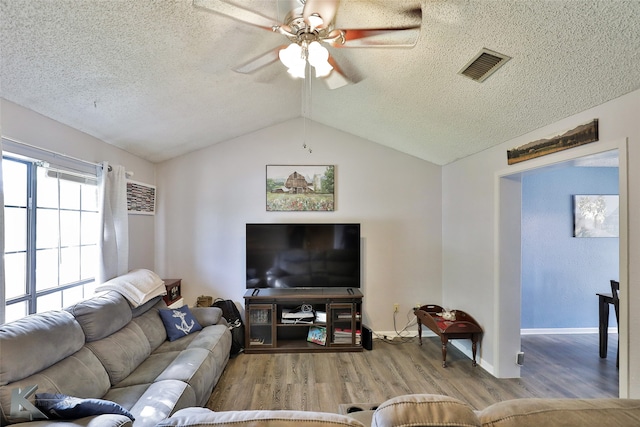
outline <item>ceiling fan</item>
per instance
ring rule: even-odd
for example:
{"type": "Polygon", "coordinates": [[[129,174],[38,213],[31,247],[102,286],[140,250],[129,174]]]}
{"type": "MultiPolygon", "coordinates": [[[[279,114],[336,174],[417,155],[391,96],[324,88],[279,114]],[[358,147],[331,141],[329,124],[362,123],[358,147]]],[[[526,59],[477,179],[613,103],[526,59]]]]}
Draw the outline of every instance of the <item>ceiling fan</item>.
{"type": "Polygon", "coordinates": [[[340,0],[286,0],[291,8],[282,23],[259,13],[223,0],[193,0],[193,6],[283,35],[292,43],[288,45],[281,45],[236,68],[235,71],[247,74],[252,73],[280,59],[294,77],[304,78],[308,62],[315,70],[316,77],[321,77],[329,89],[335,89],[353,83],[355,79],[340,68],[323,44],[338,48],[393,47],[413,48],[419,37],[422,14],[420,5],[401,12],[411,18],[410,24],[396,27],[357,29],[344,29],[334,28],[335,20],[340,0]]]}

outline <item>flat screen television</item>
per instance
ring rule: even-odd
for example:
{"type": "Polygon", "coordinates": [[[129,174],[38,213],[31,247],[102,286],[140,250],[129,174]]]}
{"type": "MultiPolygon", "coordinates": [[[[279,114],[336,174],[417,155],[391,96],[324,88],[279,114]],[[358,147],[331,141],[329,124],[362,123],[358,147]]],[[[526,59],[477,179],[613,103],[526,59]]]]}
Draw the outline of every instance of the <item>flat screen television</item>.
{"type": "Polygon", "coordinates": [[[289,224],[246,224],[246,289],[261,288],[359,288],[361,280],[361,262],[360,223],[325,223],[303,224],[293,223],[289,224]]]}

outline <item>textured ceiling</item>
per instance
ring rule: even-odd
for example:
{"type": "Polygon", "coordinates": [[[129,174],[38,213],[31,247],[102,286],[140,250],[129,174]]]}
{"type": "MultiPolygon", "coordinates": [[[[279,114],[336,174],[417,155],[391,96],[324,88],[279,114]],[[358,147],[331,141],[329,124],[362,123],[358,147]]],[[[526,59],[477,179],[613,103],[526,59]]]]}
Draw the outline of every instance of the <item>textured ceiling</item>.
{"type": "MultiPolygon", "coordinates": [[[[314,78],[310,92],[311,107],[306,115],[316,121],[440,165],[459,159],[640,88],[640,1],[588,0],[519,1],[343,0],[337,14],[337,27],[360,28],[403,24],[400,9],[421,3],[423,17],[419,43],[411,49],[330,49],[342,68],[362,78],[358,83],[330,91],[314,78]],[[458,71],[484,47],[514,58],[481,84],[459,75],[458,71]]],[[[231,69],[287,41],[283,36],[193,7],[189,0],[0,0],[1,97],[92,135],[155,163],[302,115],[302,81],[290,79],[279,61],[250,75],[240,74],[231,69]]],[[[275,0],[234,0],[236,4],[275,18],[285,13],[275,0]]]]}

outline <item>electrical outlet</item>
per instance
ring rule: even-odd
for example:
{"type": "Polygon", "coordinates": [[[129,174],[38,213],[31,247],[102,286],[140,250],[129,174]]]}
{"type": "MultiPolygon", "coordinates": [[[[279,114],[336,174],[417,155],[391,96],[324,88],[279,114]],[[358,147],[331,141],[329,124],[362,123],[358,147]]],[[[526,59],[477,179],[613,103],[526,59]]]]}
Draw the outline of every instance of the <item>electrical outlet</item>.
{"type": "Polygon", "coordinates": [[[399,310],[399,303],[394,303],[394,313],[397,313],[399,310]]]}

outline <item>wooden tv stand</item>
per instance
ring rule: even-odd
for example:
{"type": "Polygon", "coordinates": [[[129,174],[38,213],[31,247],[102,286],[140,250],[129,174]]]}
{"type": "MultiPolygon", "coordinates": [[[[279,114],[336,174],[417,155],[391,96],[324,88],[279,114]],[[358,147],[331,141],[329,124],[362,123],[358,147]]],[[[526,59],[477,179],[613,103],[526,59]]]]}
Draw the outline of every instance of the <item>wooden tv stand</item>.
{"type": "Polygon", "coordinates": [[[359,289],[349,288],[313,288],[309,289],[269,288],[248,289],[244,296],[245,302],[245,353],[308,352],[333,352],[362,351],[361,330],[362,325],[361,314],[362,294],[359,289]],[[308,341],[310,328],[322,337],[322,332],[326,333],[324,344],[308,341]],[[306,317],[295,319],[295,313],[307,313],[306,317]],[[283,318],[283,313],[287,313],[294,318],[283,318]]]}

